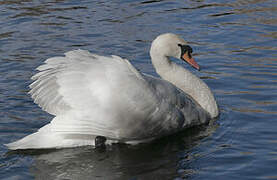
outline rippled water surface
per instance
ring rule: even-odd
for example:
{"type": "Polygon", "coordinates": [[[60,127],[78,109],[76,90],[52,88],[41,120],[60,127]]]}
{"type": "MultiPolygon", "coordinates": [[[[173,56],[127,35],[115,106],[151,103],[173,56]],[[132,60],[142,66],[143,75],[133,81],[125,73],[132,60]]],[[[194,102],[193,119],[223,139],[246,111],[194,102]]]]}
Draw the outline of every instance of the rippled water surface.
{"type": "Polygon", "coordinates": [[[215,0],[195,0],[177,1],[173,0],[133,1],[128,0],[116,1],[58,1],[6,0],[0,2],[0,179],[99,179],[103,180],[124,179],[130,180],[153,179],[262,179],[277,179],[277,29],[277,2],[268,0],[215,0]],[[149,51],[151,41],[158,35],[167,32],[178,33],[187,40],[194,49],[196,59],[202,68],[201,72],[197,72],[181,62],[184,67],[188,68],[203,79],[210,87],[214,93],[220,107],[221,116],[208,126],[194,128],[179,134],[162,139],[150,144],[136,146],[116,145],[109,147],[104,151],[97,151],[90,147],[55,150],[44,150],[10,153],[3,144],[13,141],[32,133],[50,121],[52,117],[34,104],[28,94],[28,85],[36,67],[46,59],[73,49],[86,49],[98,54],[115,54],[128,59],[141,71],[157,76],[150,62],[149,51]]]}

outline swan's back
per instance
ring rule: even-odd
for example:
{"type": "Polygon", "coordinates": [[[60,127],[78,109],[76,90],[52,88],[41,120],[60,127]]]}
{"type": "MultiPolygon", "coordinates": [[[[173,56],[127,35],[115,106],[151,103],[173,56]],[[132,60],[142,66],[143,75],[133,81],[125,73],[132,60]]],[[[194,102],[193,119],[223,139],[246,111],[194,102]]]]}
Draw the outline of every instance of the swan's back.
{"type": "MultiPolygon", "coordinates": [[[[154,91],[159,98],[159,102],[160,102],[161,107],[168,106],[162,110],[164,112],[177,117],[176,119],[176,123],[178,123],[180,128],[182,129],[197,125],[203,124],[207,122],[210,118],[209,114],[190,96],[181,90],[175,87],[174,85],[167,81],[147,75],[144,76],[145,79],[154,91]]],[[[165,114],[163,113],[162,118],[164,118],[165,114]]],[[[171,122],[173,118],[171,117],[171,122]]],[[[181,129],[177,129],[177,131],[179,130],[181,129]]]]}

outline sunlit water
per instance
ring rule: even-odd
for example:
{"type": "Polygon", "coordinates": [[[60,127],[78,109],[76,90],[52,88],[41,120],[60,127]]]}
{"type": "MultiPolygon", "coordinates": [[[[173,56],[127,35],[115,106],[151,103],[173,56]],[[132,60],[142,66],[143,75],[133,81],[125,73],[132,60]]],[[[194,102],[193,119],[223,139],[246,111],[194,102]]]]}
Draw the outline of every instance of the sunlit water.
{"type": "Polygon", "coordinates": [[[277,36],[277,6],[275,1],[260,0],[214,1],[206,0],[176,1],[172,0],[158,1],[68,1],[58,0],[54,1],[6,0],[0,2],[0,179],[99,179],[103,180],[124,179],[136,180],[147,179],[262,179],[277,179],[277,36]],[[199,73],[180,61],[181,64],[203,79],[210,87],[214,93],[220,107],[221,116],[208,126],[191,129],[179,134],[162,139],[150,144],[135,146],[115,145],[101,151],[95,150],[91,147],[86,147],[58,150],[44,150],[10,153],[3,144],[16,140],[34,132],[39,128],[50,121],[52,117],[34,104],[28,94],[28,85],[36,67],[49,57],[60,55],[69,50],[82,48],[98,54],[115,54],[128,59],[141,71],[157,76],[150,62],[149,51],[151,41],[158,35],[167,32],[178,33],[187,40],[193,48],[195,58],[203,69],[199,73]]]}

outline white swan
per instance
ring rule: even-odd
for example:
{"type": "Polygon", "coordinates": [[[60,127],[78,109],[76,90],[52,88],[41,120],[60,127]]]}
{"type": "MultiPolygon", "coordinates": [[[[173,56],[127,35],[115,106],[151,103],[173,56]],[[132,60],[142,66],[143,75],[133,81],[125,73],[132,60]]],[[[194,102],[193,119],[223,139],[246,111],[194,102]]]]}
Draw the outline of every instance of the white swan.
{"type": "Polygon", "coordinates": [[[35,81],[30,85],[32,98],[42,109],[55,116],[51,122],[34,133],[7,145],[9,149],[63,148],[90,145],[95,145],[96,137],[104,137],[107,143],[117,142],[132,143],[146,142],[181,130],[188,127],[205,123],[211,118],[218,116],[219,112],[215,99],[207,85],[200,79],[187,70],[171,61],[170,56],[184,60],[197,69],[200,68],[191,56],[192,50],[182,38],[170,33],[159,35],[152,43],[150,53],[154,67],[162,79],[141,73],[134,68],[128,60],[115,56],[99,56],[83,50],[76,50],[65,53],[65,57],[55,57],[46,60],[44,65],[37,67],[40,72],[31,77],[35,81]]]}

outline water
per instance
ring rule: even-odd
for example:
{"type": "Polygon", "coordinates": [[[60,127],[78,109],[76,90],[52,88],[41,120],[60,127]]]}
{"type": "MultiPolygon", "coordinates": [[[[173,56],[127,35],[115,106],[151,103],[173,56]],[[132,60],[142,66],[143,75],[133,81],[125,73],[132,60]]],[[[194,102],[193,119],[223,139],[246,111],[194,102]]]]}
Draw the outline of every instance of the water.
{"type": "Polygon", "coordinates": [[[70,1],[58,0],[52,1],[8,0],[0,2],[0,179],[126,179],[130,180],[155,179],[277,179],[277,135],[276,131],[277,123],[277,11],[276,2],[268,0],[241,0],[225,1],[195,0],[177,1],[173,0],[155,1],[70,1]],[[50,121],[52,117],[35,105],[27,94],[31,76],[35,73],[35,68],[48,58],[73,49],[86,49],[98,54],[115,54],[128,59],[141,71],[157,76],[149,60],[149,50],[151,41],[158,35],[167,32],[178,33],[187,40],[193,48],[195,58],[203,69],[199,73],[180,62],[184,66],[203,79],[213,91],[220,107],[220,117],[208,126],[194,128],[179,134],[162,139],[150,144],[136,146],[116,145],[108,148],[104,151],[97,151],[90,147],[86,147],[58,150],[45,150],[10,153],[3,144],[13,141],[32,133],[50,121]]]}

